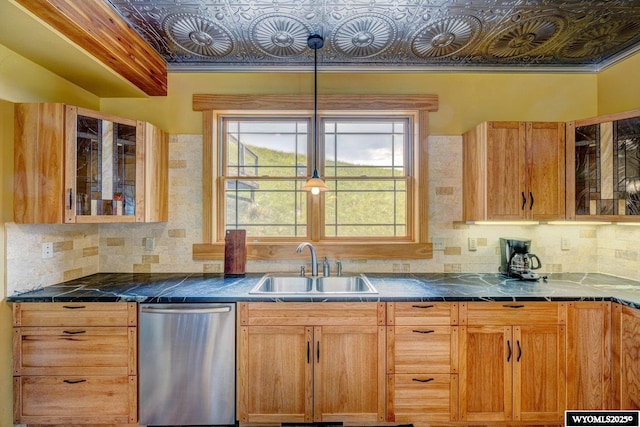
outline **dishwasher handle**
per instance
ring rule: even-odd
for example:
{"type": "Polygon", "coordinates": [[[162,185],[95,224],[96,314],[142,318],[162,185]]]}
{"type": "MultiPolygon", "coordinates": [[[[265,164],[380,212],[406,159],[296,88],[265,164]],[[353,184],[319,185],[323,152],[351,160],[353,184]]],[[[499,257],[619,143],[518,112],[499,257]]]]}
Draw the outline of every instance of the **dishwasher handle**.
{"type": "Polygon", "coordinates": [[[152,314],[208,314],[223,313],[227,313],[231,311],[231,306],[200,307],[196,308],[188,308],[184,307],[176,308],[157,308],[149,306],[145,306],[141,307],[141,312],[152,314]]]}

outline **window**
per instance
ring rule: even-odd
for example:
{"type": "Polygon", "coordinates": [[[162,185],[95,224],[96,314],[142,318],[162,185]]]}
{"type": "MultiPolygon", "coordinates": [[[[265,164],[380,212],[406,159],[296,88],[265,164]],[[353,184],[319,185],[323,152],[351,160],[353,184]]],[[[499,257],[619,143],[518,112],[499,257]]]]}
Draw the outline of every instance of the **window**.
{"type": "Polygon", "coordinates": [[[408,239],[407,218],[411,195],[408,191],[411,180],[408,158],[411,151],[411,117],[394,118],[366,116],[321,118],[320,150],[318,162],[321,176],[325,177],[330,190],[316,198],[301,189],[311,170],[313,159],[307,155],[311,148],[310,117],[291,118],[283,117],[265,119],[246,116],[222,116],[220,143],[224,161],[219,178],[225,181],[225,197],[218,201],[224,204],[224,218],[220,218],[220,227],[225,230],[237,228],[246,229],[249,237],[289,237],[309,239],[309,222],[307,206],[323,210],[316,223],[310,224],[319,230],[321,237],[341,238],[362,237],[385,239],[394,238],[408,239]]]}
{"type": "Polygon", "coordinates": [[[437,110],[437,97],[426,95],[348,97],[337,95],[320,97],[318,153],[318,169],[330,190],[315,196],[301,190],[313,167],[312,112],[308,97],[268,95],[264,96],[234,96],[194,95],[194,109],[203,111],[204,122],[203,173],[203,243],[194,245],[194,259],[219,259],[224,252],[224,237],[226,229],[241,228],[247,230],[249,259],[296,259],[295,248],[300,241],[312,241],[321,255],[344,259],[405,258],[431,258],[431,246],[427,241],[427,126],[428,112],[437,110]],[[323,108],[323,101],[335,108],[323,108]]]}

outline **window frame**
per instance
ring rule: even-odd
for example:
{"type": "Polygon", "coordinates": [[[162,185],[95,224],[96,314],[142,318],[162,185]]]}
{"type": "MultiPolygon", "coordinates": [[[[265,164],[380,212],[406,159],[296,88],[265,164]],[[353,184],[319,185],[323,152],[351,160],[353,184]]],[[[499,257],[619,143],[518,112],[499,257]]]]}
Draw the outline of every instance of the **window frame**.
{"type": "MultiPolygon", "coordinates": [[[[303,259],[294,250],[300,242],[306,240],[312,242],[319,253],[332,259],[352,260],[365,259],[418,259],[433,258],[432,245],[428,241],[428,113],[438,109],[438,97],[433,95],[318,95],[318,109],[322,114],[338,117],[352,115],[413,115],[413,134],[412,161],[413,181],[407,190],[412,192],[413,205],[407,208],[408,239],[351,238],[320,238],[320,228],[312,227],[309,239],[291,238],[275,238],[253,239],[247,242],[247,259],[252,260],[284,260],[303,259]]],[[[202,243],[193,244],[193,260],[224,260],[224,230],[220,229],[218,219],[222,213],[219,197],[225,197],[224,180],[220,179],[221,153],[219,141],[220,133],[219,125],[221,117],[233,115],[258,117],[262,114],[267,118],[276,114],[284,116],[307,115],[313,112],[313,98],[308,95],[197,95],[193,95],[193,109],[203,113],[203,182],[202,243]]],[[[323,215],[324,203],[320,202],[317,209],[308,204],[309,226],[321,223],[319,215],[323,215]]]]}

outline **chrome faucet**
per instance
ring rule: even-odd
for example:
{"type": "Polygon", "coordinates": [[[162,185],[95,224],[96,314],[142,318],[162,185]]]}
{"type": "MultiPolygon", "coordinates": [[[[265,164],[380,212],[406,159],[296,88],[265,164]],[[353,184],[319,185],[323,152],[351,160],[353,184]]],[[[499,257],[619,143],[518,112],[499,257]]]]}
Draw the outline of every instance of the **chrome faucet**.
{"type": "Polygon", "coordinates": [[[297,247],[296,251],[297,253],[301,253],[304,248],[304,247],[308,247],[310,251],[311,255],[312,271],[312,276],[318,276],[318,271],[317,258],[315,250],[312,244],[308,242],[303,242],[297,247]]]}

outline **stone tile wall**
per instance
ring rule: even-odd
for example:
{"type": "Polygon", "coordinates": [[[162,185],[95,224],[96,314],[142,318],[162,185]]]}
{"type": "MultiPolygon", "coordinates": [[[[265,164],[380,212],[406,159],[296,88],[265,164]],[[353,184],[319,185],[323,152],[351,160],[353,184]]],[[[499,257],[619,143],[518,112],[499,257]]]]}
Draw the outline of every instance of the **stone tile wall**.
{"type": "MultiPolygon", "coordinates": [[[[191,254],[192,244],[201,241],[201,217],[202,136],[198,135],[173,135],[170,139],[170,168],[169,221],[165,223],[143,224],[67,225],[6,225],[7,263],[7,295],[99,272],[222,272],[222,261],[194,261],[191,254]],[[54,258],[45,260],[41,256],[41,242],[54,241],[54,258]]],[[[601,272],[640,280],[636,243],[640,234],[640,227],[581,225],[468,225],[457,222],[461,217],[462,208],[461,179],[462,139],[458,136],[432,136],[429,140],[429,164],[430,192],[429,233],[432,238],[444,238],[445,250],[435,251],[432,260],[385,260],[343,261],[344,272],[496,272],[499,262],[499,237],[532,238],[532,251],[539,256],[543,264],[542,273],[559,272],[601,272]],[[468,251],[468,237],[477,238],[477,251],[468,251]],[[561,240],[564,236],[569,243],[569,249],[561,250],[561,240]]],[[[247,272],[299,271],[300,262],[248,261],[247,272]]]]}

